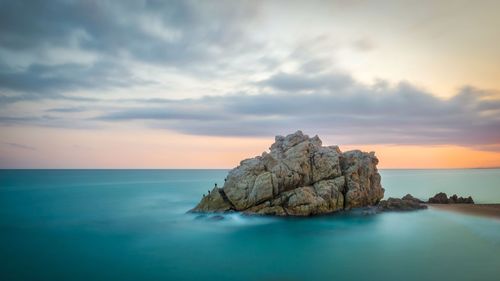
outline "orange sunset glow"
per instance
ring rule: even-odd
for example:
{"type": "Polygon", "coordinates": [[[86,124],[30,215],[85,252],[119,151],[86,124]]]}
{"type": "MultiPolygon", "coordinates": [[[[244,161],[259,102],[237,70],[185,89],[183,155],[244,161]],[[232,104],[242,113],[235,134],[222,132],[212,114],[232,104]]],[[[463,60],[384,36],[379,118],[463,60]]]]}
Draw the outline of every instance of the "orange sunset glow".
{"type": "MultiPolygon", "coordinates": [[[[274,138],[203,137],[178,134],[173,132],[165,133],[154,130],[148,131],[142,131],[138,134],[128,131],[103,131],[98,134],[89,134],[84,130],[75,130],[62,132],[57,129],[32,128],[28,130],[10,128],[6,131],[20,141],[37,138],[37,148],[0,149],[2,159],[20,167],[32,165],[43,166],[49,161],[54,168],[214,168],[227,169],[238,165],[241,160],[259,155],[268,149],[274,138]],[[79,143],[90,143],[95,145],[80,146],[79,143]]],[[[379,167],[393,169],[416,168],[475,168],[496,167],[500,166],[500,153],[492,151],[482,151],[469,148],[450,145],[420,146],[414,145],[340,145],[342,151],[357,149],[368,151],[375,151],[380,161],[379,167]]],[[[323,139],[323,145],[334,145],[335,142],[330,143],[323,139]]]]}
{"type": "Polygon", "coordinates": [[[147,3],[131,3],[119,8],[111,3],[76,1],[67,7],[80,17],[66,18],[66,11],[41,3],[35,8],[40,14],[25,14],[31,9],[7,5],[2,16],[8,24],[2,24],[0,46],[0,162],[1,168],[231,168],[244,158],[255,156],[267,149],[277,135],[284,135],[300,130],[312,136],[318,134],[325,144],[338,145],[344,150],[357,149],[376,151],[382,168],[483,168],[500,166],[500,57],[498,53],[498,1],[484,1],[480,6],[471,1],[433,1],[423,5],[418,1],[385,1],[381,3],[366,1],[337,1],[287,2],[286,12],[281,1],[232,3],[213,6],[207,3],[171,5],[174,11],[185,11],[191,16],[177,18],[148,7],[147,3]]]}

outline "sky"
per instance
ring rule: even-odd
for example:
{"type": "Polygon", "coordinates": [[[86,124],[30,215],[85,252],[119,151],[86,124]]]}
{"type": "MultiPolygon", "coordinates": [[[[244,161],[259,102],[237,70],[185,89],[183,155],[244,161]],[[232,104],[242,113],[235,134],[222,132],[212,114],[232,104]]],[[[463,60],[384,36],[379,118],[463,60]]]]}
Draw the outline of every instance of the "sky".
{"type": "Polygon", "coordinates": [[[302,1],[49,1],[0,0],[0,168],[232,168],[241,160],[258,155],[269,148],[276,135],[285,135],[300,130],[311,136],[319,135],[325,145],[339,145],[342,150],[359,149],[376,152],[382,168],[455,168],[500,167],[500,16],[500,1],[432,0],[402,0],[368,1],[358,0],[302,1]]]}

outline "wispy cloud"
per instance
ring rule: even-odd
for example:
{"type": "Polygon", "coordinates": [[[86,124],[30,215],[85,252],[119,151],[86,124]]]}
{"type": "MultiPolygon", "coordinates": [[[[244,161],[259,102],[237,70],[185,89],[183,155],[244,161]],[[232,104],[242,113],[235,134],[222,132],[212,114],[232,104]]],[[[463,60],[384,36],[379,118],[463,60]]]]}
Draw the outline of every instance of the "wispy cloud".
{"type": "Polygon", "coordinates": [[[376,47],[375,43],[371,39],[364,37],[351,42],[354,49],[361,51],[370,51],[376,48],[376,47]]]}
{"type": "Polygon", "coordinates": [[[86,108],[84,107],[79,106],[77,107],[67,107],[53,108],[46,110],[46,112],[50,112],[65,113],[74,113],[86,111],[86,108]]]}
{"type": "Polygon", "coordinates": [[[17,143],[7,142],[2,142],[2,144],[3,144],[10,147],[17,149],[28,150],[34,151],[37,149],[34,147],[17,143]]]}
{"type": "Polygon", "coordinates": [[[357,82],[345,75],[332,74],[325,76],[304,78],[299,75],[290,75],[278,73],[279,81],[294,81],[289,83],[273,84],[277,76],[272,76],[260,84],[274,86],[277,91],[268,94],[215,96],[183,100],[166,100],[160,105],[153,107],[149,106],[111,112],[97,116],[97,120],[110,121],[147,120],[150,126],[171,129],[190,134],[233,136],[270,136],[279,132],[284,133],[305,127],[313,132],[333,136],[342,143],[419,144],[453,144],[465,146],[485,146],[499,143],[500,137],[500,104],[492,103],[489,99],[497,95],[493,92],[481,91],[471,87],[465,87],[454,97],[447,99],[441,99],[408,83],[401,83],[392,87],[382,82],[369,86],[357,82]],[[337,82],[330,81],[341,81],[341,86],[337,86],[337,82]]]}

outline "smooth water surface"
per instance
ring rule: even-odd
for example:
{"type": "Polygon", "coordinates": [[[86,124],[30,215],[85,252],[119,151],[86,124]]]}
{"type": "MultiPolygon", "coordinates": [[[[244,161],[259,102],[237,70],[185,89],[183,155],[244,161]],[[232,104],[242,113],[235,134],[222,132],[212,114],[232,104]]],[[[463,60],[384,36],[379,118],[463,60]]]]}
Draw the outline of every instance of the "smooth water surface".
{"type": "MultiPolygon", "coordinates": [[[[442,211],[428,210],[406,213],[388,213],[376,215],[336,215],[303,219],[246,217],[234,214],[218,220],[186,213],[215,182],[222,184],[227,171],[221,170],[2,170],[0,174],[0,280],[441,280],[497,280],[500,275],[500,221],[442,211]]],[[[500,170],[383,170],[381,174],[387,197],[411,193],[423,199],[441,191],[462,196],[472,195],[477,202],[484,203],[500,202],[500,170]]]]}

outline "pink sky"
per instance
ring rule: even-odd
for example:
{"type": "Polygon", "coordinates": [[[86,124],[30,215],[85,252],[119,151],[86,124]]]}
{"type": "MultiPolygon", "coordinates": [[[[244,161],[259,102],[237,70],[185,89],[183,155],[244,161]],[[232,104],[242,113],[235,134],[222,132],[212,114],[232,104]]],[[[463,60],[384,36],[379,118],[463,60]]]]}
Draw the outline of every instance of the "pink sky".
{"type": "MultiPolygon", "coordinates": [[[[1,147],[0,151],[2,168],[170,168],[232,168],[239,164],[240,160],[256,156],[267,150],[274,140],[272,137],[264,138],[202,137],[154,130],[132,131],[101,131],[97,134],[90,134],[84,130],[70,130],[62,131],[58,129],[42,128],[32,128],[28,130],[10,127],[7,131],[14,141],[28,143],[28,140],[36,139],[36,147],[1,147]]],[[[451,145],[422,146],[412,145],[342,145],[341,150],[360,149],[366,151],[375,151],[380,161],[379,168],[459,168],[500,167],[500,153],[491,151],[482,151],[451,145]]],[[[335,145],[324,140],[323,145],[335,145]]]]}
{"type": "Polygon", "coordinates": [[[338,144],[344,150],[357,148],[376,151],[382,168],[459,168],[500,166],[500,54],[499,17],[500,1],[401,1],[395,0],[381,1],[187,1],[118,1],[72,1],[63,4],[51,1],[29,2],[7,1],[1,8],[0,73],[0,167],[9,168],[232,168],[243,158],[256,156],[269,147],[275,135],[284,135],[300,130],[309,135],[319,135],[325,144],[338,144]]]}

